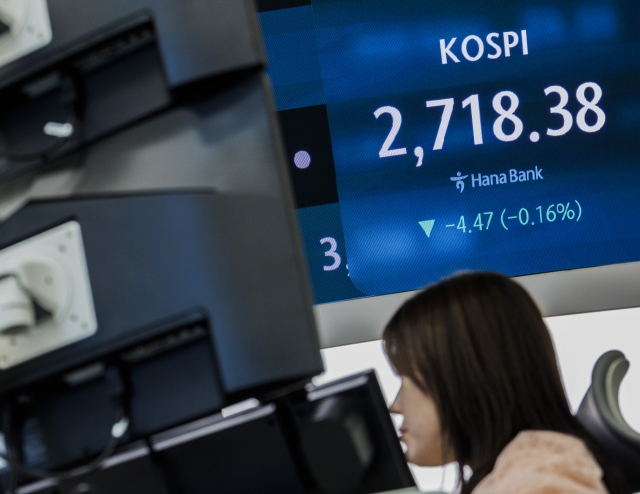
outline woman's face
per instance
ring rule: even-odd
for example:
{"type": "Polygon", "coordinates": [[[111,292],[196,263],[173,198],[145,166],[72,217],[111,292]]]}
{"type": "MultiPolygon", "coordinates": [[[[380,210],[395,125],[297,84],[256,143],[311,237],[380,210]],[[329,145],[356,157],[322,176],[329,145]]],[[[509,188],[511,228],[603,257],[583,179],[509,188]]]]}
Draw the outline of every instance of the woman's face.
{"type": "Polygon", "coordinates": [[[402,376],[402,384],[397,396],[390,409],[391,413],[403,414],[403,423],[400,430],[401,434],[400,440],[407,446],[406,456],[408,461],[420,466],[439,466],[454,460],[447,458],[443,458],[443,448],[440,422],[434,400],[426,394],[407,376],[402,376]]]}

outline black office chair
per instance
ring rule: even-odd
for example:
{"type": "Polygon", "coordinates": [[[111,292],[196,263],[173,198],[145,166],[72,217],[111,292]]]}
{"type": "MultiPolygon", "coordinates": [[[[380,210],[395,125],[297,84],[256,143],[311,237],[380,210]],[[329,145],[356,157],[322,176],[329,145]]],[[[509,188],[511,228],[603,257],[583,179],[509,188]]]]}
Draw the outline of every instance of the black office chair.
{"type": "Polygon", "coordinates": [[[620,384],[629,367],[629,362],[622,352],[613,350],[605,353],[599,358],[594,367],[592,375],[592,383],[584,397],[576,415],[578,419],[607,453],[617,462],[626,478],[630,488],[635,492],[640,491],[640,434],[631,428],[622,415],[620,409],[618,395],[620,384]]]}

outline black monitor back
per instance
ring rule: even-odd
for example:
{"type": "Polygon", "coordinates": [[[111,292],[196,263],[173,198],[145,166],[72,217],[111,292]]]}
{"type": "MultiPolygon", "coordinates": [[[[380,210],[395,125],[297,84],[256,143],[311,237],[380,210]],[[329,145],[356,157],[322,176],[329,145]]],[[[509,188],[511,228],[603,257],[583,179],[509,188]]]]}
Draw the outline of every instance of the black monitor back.
{"type": "MultiPolygon", "coordinates": [[[[118,494],[125,491],[146,494],[182,493],[187,494],[253,494],[257,492],[281,492],[289,494],[368,494],[415,486],[374,372],[370,371],[303,392],[296,392],[273,403],[226,417],[216,414],[153,436],[143,444],[134,443],[103,463],[98,471],[73,480],[37,482],[23,486],[25,492],[43,494],[78,494],[82,492],[98,492],[102,494],[118,494]],[[316,475],[314,453],[304,446],[304,438],[316,409],[324,402],[335,399],[344,401],[361,418],[371,442],[372,460],[361,476],[348,480],[349,486],[333,484],[316,475]]],[[[331,468],[341,470],[346,453],[338,436],[327,435],[316,445],[328,452],[325,457],[330,468],[323,473],[332,473],[331,468]]]]}
{"type": "MultiPolygon", "coordinates": [[[[323,370],[306,270],[268,82],[262,72],[263,58],[251,2],[154,0],[129,2],[49,2],[54,42],[47,47],[0,69],[0,90],[22,95],[17,101],[0,108],[0,121],[16,122],[15,114],[24,115],[22,130],[8,143],[25,152],[49,117],[50,101],[64,101],[64,78],[71,72],[85,131],[44,159],[39,156],[35,167],[20,167],[0,153],[0,250],[73,220],[80,226],[97,322],[96,334],[0,371],[0,399],[12,412],[11,431],[26,463],[46,469],[81,463],[102,449],[114,420],[105,374],[90,369],[117,369],[123,381],[124,406],[132,422],[124,443],[212,413],[247,396],[270,397],[302,385],[323,370]],[[30,457],[26,450],[42,453],[30,457]]],[[[44,140],[33,147],[49,146],[44,140]]]]}
{"type": "Polygon", "coordinates": [[[152,23],[164,68],[168,87],[174,89],[187,84],[253,67],[261,67],[265,60],[257,27],[253,2],[246,0],[191,0],[187,2],[172,0],[112,0],[108,2],[97,0],[48,0],[47,6],[52,32],[51,42],[42,48],[0,68],[0,89],[55,65],[137,24],[152,23]]]}
{"type": "MultiPolygon", "coordinates": [[[[98,24],[118,30],[140,13],[152,13],[153,41],[87,72],[83,106],[126,112],[136,97],[119,98],[122,73],[142,84],[131,86],[144,95],[146,82],[161,81],[170,97],[103,130],[101,137],[74,145],[47,160],[0,183],[0,250],[72,220],[80,224],[97,322],[96,334],[0,371],[0,399],[11,411],[11,433],[24,461],[39,468],[56,468],[81,463],[104,448],[114,419],[105,373],[89,371],[90,380],[68,379],[88,369],[117,369],[123,380],[125,408],[131,423],[125,443],[211,413],[248,396],[272,396],[284,388],[301,386],[322,369],[308,280],[268,83],[261,71],[263,61],[250,2],[185,2],[163,1],[82,5],[66,20],[77,24],[54,23],[55,12],[83,2],[50,2],[53,32],[72,32],[65,46],[51,46],[22,60],[49,60],[51,66],[92,53],[73,48],[74,39],[87,51],[100,40],[98,24]],[[191,88],[197,82],[203,83],[187,98],[176,97],[181,88],[191,88]],[[168,59],[183,69],[181,78],[172,77],[168,59]],[[192,42],[206,34],[207,42],[195,47],[192,42]],[[227,65],[213,63],[233,54],[227,65]],[[117,12],[118,23],[105,22],[117,12]],[[131,5],[135,15],[124,11],[131,5]]],[[[0,70],[0,86],[10,91],[36,75],[17,62],[0,70]]],[[[35,105],[31,114],[37,115],[46,95],[21,100],[20,108],[35,105]]],[[[8,122],[17,121],[10,105],[2,116],[8,122]]]]}
{"type": "Polygon", "coordinates": [[[44,420],[65,405],[59,400],[80,401],[87,383],[68,385],[68,374],[98,363],[119,368],[124,376],[131,421],[131,440],[210,413],[247,396],[261,396],[296,383],[300,386],[322,370],[306,272],[286,182],[265,100],[268,94],[262,76],[254,76],[201,102],[184,105],[105,140],[66,160],[77,159],[80,165],[34,178],[46,187],[62,174],[72,178],[76,189],[33,200],[0,226],[0,247],[5,247],[73,219],[81,226],[98,327],[94,335],[0,372],[0,393],[14,407],[16,427],[37,423],[50,453],[34,460],[34,464],[54,468],[80,458],[74,452],[98,453],[114,415],[95,413],[94,408],[105,410],[103,398],[61,415],[61,421],[44,420]],[[206,352],[192,359],[183,347],[167,345],[167,351],[143,363],[132,364],[127,355],[176,336],[195,323],[205,328],[206,352]],[[72,423],[90,422],[84,435],[79,428],[69,435],[70,444],[64,454],[53,454],[60,444],[61,431],[71,431],[72,423]],[[220,127],[215,123],[229,121],[249,141],[244,146],[229,126],[220,127]]]}

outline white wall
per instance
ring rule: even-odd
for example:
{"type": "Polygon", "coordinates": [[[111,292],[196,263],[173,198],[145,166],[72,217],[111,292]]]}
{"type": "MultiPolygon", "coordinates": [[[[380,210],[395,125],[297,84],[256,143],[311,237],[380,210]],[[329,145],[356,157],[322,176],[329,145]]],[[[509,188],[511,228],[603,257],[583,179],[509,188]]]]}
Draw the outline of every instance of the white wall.
{"type": "MultiPolygon", "coordinates": [[[[548,318],[546,321],[554,340],[568,399],[573,410],[577,409],[590,383],[591,371],[596,360],[603,353],[611,349],[620,349],[631,363],[630,369],[622,384],[620,401],[623,415],[635,429],[640,430],[640,381],[640,308],[548,318]]],[[[322,351],[326,372],[313,380],[318,383],[325,382],[370,368],[375,368],[388,403],[392,401],[399,388],[399,379],[393,373],[383,352],[381,342],[376,341],[327,349],[322,351]]],[[[443,485],[445,491],[452,491],[456,480],[454,467],[443,468],[412,468],[417,484],[422,491],[437,490],[443,485]]]]}

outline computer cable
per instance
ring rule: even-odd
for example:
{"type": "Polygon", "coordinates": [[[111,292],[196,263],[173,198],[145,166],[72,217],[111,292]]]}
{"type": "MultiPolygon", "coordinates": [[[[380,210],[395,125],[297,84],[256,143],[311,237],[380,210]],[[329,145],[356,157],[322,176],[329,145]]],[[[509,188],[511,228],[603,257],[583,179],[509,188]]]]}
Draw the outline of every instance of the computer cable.
{"type": "Polygon", "coordinates": [[[12,152],[8,150],[0,150],[0,161],[6,162],[0,169],[0,183],[8,181],[35,170],[43,166],[50,160],[52,155],[58,151],[75,138],[77,139],[81,132],[80,106],[81,100],[77,82],[74,76],[70,74],[61,76],[60,85],[60,91],[61,103],[67,114],[65,123],[49,122],[42,129],[43,133],[57,139],[48,146],[36,151],[24,153],[12,152]]]}
{"type": "MultiPolygon", "coordinates": [[[[125,413],[123,404],[124,386],[119,371],[112,367],[105,370],[105,378],[111,399],[114,404],[116,420],[111,429],[108,443],[101,453],[91,461],[83,465],[65,471],[48,471],[30,467],[15,459],[12,452],[16,448],[9,448],[11,442],[7,441],[7,454],[0,453],[0,458],[6,461],[10,469],[10,476],[9,485],[5,490],[5,494],[15,494],[16,472],[30,478],[65,480],[85,475],[99,468],[103,461],[113,454],[123,436],[127,432],[129,425],[129,420],[125,413]]],[[[10,407],[6,406],[5,412],[10,417],[10,407]]],[[[4,421],[11,422],[10,418],[4,421]]]]}

